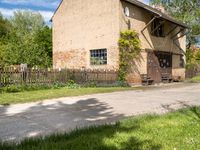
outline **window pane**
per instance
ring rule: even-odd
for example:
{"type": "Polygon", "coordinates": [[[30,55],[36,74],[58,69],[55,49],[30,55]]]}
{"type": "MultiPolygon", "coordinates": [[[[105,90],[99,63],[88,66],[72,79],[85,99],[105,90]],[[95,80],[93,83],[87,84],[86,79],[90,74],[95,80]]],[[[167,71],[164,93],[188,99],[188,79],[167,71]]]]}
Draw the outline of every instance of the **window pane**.
{"type": "Polygon", "coordinates": [[[99,49],[97,50],[90,50],[90,61],[91,65],[103,65],[107,64],[107,49],[99,49]]]}
{"type": "Polygon", "coordinates": [[[152,24],[151,29],[152,35],[159,37],[164,37],[164,21],[159,19],[155,19],[152,24]]]}

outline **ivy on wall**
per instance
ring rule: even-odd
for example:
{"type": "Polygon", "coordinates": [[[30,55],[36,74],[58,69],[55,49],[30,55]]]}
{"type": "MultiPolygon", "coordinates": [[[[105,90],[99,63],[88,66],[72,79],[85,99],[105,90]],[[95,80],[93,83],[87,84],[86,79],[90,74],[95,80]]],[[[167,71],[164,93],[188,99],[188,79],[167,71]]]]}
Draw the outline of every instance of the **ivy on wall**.
{"type": "Polygon", "coordinates": [[[118,80],[124,82],[126,80],[126,76],[130,68],[132,63],[137,57],[140,53],[141,52],[140,41],[137,33],[133,30],[125,30],[120,32],[120,38],[118,42],[119,48],[119,57],[120,62],[119,63],[118,80]]]}

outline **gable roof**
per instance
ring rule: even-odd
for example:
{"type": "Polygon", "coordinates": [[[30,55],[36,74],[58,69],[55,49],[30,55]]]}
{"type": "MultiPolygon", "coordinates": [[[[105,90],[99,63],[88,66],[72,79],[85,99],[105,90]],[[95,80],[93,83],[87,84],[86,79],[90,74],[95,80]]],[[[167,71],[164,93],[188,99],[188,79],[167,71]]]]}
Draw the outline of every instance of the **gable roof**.
{"type": "MultiPolygon", "coordinates": [[[[137,6],[146,10],[155,15],[157,15],[164,19],[168,20],[168,21],[180,26],[185,28],[189,28],[186,24],[180,21],[176,20],[170,16],[152,7],[141,2],[137,0],[123,0],[137,6]]],[[[59,5],[55,11],[50,21],[52,21],[53,18],[58,10],[62,4],[64,0],[61,0],[60,4],[59,5]]]]}
{"type": "Polygon", "coordinates": [[[64,0],[61,0],[60,4],[58,6],[54,12],[54,13],[50,20],[51,22],[53,19],[53,18],[58,10],[62,4],[64,0]]]}
{"type": "Polygon", "coordinates": [[[148,11],[149,12],[162,18],[166,20],[168,20],[168,21],[180,26],[185,28],[189,28],[186,24],[182,22],[177,20],[170,16],[152,7],[141,2],[137,0],[122,0],[128,2],[141,8],[148,11]]]}

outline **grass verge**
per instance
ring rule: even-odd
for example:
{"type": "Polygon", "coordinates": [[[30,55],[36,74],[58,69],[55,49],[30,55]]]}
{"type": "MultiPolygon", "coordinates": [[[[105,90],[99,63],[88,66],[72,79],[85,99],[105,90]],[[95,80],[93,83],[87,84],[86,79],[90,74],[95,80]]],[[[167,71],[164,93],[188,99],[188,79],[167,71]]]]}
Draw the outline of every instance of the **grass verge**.
{"type": "Polygon", "coordinates": [[[19,103],[23,103],[39,101],[41,100],[48,99],[63,97],[78,96],[90,94],[101,93],[106,93],[118,91],[133,90],[138,88],[121,87],[117,87],[99,88],[83,88],[71,89],[64,87],[63,88],[55,89],[40,90],[34,91],[27,91],[16,93],[4,93],[0,94],[0,105],[7,105],[19,103]]]}
{"type": "Polygon", "coordinates": [[[195,76],[197,77],[193,77],[191,80],[190,78],[190,82],[196,83],[200,83],[200,76],[195,76]]]}
{"type": "Polygon", "coordinates": [[[200,107],[194,107],[192,108],[184,109],[171,113],[160,116],[150,115],[129,118],[121,121],[113,125],[106,125],[98,127],[92,127],[84,129],[74,131],[68,134],[54,135],[49,136],[44,138],[38,138],[26,140],[19,144],[0,144],[0,149],[5,150],[47,150],[51,149],[56,150],[118,150],[161,150],[159,149],[168,150],[193,150],[200,149],[200,107]]]}

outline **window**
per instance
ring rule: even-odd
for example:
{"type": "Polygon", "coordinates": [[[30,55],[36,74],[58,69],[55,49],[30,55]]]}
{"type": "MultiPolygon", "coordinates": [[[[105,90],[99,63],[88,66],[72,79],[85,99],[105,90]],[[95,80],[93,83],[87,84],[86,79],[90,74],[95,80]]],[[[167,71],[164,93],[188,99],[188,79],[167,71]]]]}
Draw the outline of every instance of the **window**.
{"type": "Polygon", "coordinates": [[[128,7],[126,7],[125,6],[124,11],[125,16],[129,17],[130,16],[130,12],[128,7]]]}
{"type": "Polygon", "coordinates": [[[180,55],[180,68],[184,68],[185,64],[184,57],[183,55],[180,55]]]}
{"type": "Polygon", "coordinates": [[[160,37],[164,37],[164,21],[159,19],[155,19],[152,24],[151,33],[153,36],[160,37]]]}
{"type": "Polygon", "coordinates": [[[106,65],[107,63],[107,49],[98,49],[96,50],[90,50],[90,64],[93,65],[106,65]]]}
{"type": "Polygon", "coordinates": [[[161,68],[172,68],[172,55],[170,54],[161,53],[157,53],[158,62],[159,62],[161,68]]]}

